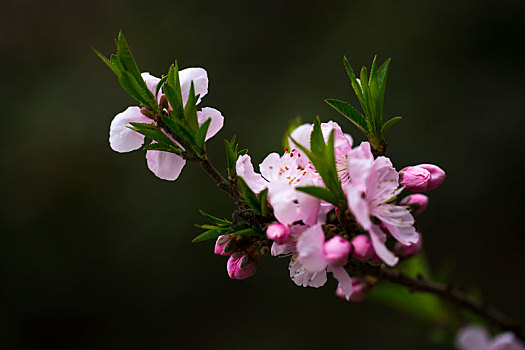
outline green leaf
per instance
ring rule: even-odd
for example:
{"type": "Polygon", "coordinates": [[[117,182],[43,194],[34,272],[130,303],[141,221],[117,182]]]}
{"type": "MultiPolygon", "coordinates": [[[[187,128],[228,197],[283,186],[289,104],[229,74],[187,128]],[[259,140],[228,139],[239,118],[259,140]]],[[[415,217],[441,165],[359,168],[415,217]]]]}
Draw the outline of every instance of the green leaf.
{"type": "Polygon", "coordinates": [[[224,225],[229,226],[231,225],[231,222],[225,219],[221,219],[211,215],[201,210],[199,210],[200,214],[206,218],[213,223],[217,225],[224,226],[224,225]]]}
{"type": "Polygon", "coordinates": [[[378,74],[378,78],[380,86],[380,94],[378,99],[381,102],[379,112],[382,116],[384,103],[384,98],[387,80],[388,75],[389,67],[391,60],[389,57],[382,65],[379,69],[378,74]]]}
{"type": "Polygon", "coordinates": [[[149,151],[147,150],[162,151],[173,153],[176,154],[180,156],[183,156],[183,151],[179,148],[177,148],[173,146],[169,146],[159,143],[152,143],[148,145],[144,145],[143,150],[149,151]]]}
{"type": "Polygon", "coordinates": [[[162,116],[163,121],[169,129],[182,138],[191,144],[194,144],[194,138],[190,131],[183,125],[182,126],[181,121],[172,119],[166,116],[162,116]]]}
{"type": "Polygon", "coordinates": [[[296,190],[303,192],[320,199],[333,204],[337,206],[338,205],[337,200],[333,193],[327,189],[322,187],[314,186],[305,186],[303,187],[297,187],[296,190]]]}
{"type": "Polygon", "coordinates": [[[369,81],[368,81],[370,96],[370,104],[372,111],[372,115],[373,121],[376,130],[380,130],[382,123],[382,115],[378,112],[381,108],[381,102],[379,99],[380,94],[379,83],[377,75],[377,55],[375,55],[371,67],[369,81]]]}
{"type": "Polygon", "coordinates": [[[158,98],[158,94],[160,90],[164,84],[168,77],[169,76],[163,76],[159,82],[157,83],[155,91],[155,96],[156,100],[158,98]]]}
{"type": "Polygon", "coordinates": [[[211,118],[208,118],[201,126],[198,130],[195,136],[195,143],[200,150],[204,150],[205,140],[208,129],[211,122],[211,118]]]}
{"type": "Polygon", "coordinates": [[[371,100],[369,88],[367,83],[368,81],[368,73],[367,69],[364,65],[361,70],[360,77],[361,86],[363,91],[363,98],[364,104],[361,105],[365,114],[366,119],[369,123],[370,129],[375,131],[375,126],[373,122],[373,117],[374,113],[371,107],[373,105],[370,100],[371,100]]]}
{"type": "Polygon", "coordinates": [[[310,137],[310,143],[311,153],[320,157],[324,157],[326,153],[326,146],[322,132],[321,127],[321,123],[319,117],[316,117],[310,137]]]}
{"type": "Polygon", "coordinates": [[[240,177],[238,177],[237,180],[238,187],[241,194],[243,198],[243,201],[258,214],[262,214],[261,211],[259,200],[257,196],[249,187],[244,180],[240,177]]]}
{"type": "Polygon", "coordinates": [[[184,114],[188,124],[191,129],[195,132],[199,129],[197,114],[197,109],[196,105],[198,98],[195,94],[194,85],[192,80],[191,82],[189,95],[184,108],[184,114]]]}
{"type": "Polygon", "coordinates": [[[168,73],[168,77],[164,85],[163,90],[170,104],[176,119],[183,120],[185,116],[184,115],[184,109],[182,99],[182,95],[180,85],[177,63],[171,65],[168,73]]]}
{"type": "Polygon", "coordinates": [[[268,188],[266,188],[260,192],[259,195],[259,203],[261,210],[261,215],[263,216],[267,216],[269,213],[269,206],[267,196],[268,198],[268,188]]]}
{"type": "Polygon", "coordinates": [[[248,228],[240,230],[241,231],[231,232],[231,234],[236,235],[243,235],[260,236],[264,234],[264,233],[257,229],[253,227],[252,228],[248,228]]]}
{"type": "Polygon", "coordinates": [[[300,117],[296,117],[288,123],[285,132],[283,136],[282,145],[283,145],[283,149],[286,150],[290,148],[289,138],[292,132],[298,127],[302,124],[301,118],[300,117]]]}
{"type": "Polygon", "coordinates": [[[158,106],[151,93],[144,84],[144,86],[139,83],[130,72],[121,69],[119,77],[119,81],[124,90],[132,97],[136,100],[144,105],[149,109],[154,110],[158,110],[158,106]]]}
{"type": "Polygon", "coordinates": [[[143,80],[141,76],[140,71],[130,50],[126,40],[122,31],[120,31],[118,36],[117,43],[117,55],[122,66],[125,70],[131,73],[134,78],[138,81],[142,81],[146,85],[143,80]]]}
{"type": "Polygon", "coordinates": [[[209,230],[199,235],[191,241],[194,243],[200,242],[208,240],[217,238],[225,233],[221,230],[209,230]]]}
{"type": "Polygon", "coordinates": [[[346,71],[351,81],[351,84],[358,99],[361,105],[363,105],[364,104],[363,93],[361,86],[357,80],[352,68],[347,59],[344,55],[343,61],[346,71]]]}
{"type": "Polygon", "coordinates": [[[384,137],[384,134],[388,131],[390,127],[403,118],[399,116],[389,119],[382,127],[381,132],[382,137],[384,137]]]}
{"type": "Polygon", "coordinates": [[[365,119],[363,115],[356,110],[356,109],[346,102],[334,99],[328,99],[324,101],[348,119],[362,131],[363,133],[368,134],[369,130],[365,119]]]}
{"type": "Polygon", "coordinates": [[[113,72],[118,78],[120,74],[120,70],[118,66],[117,68],[108,58],[107,59],[104,55],[94,48],[92,48],[92,50],[113,72]]]}
{"type": "Polygon", "coordinates": [[[168,146],[176,146],[176,144],[167,136],[159,129],[153,129],[149,127],[144,127],[144,125],[150,125],[148,124],[131,122],[131,126],[127,127],[131,129],[142,134],[151,139],[156,141],[161,144],[168,146]]]}

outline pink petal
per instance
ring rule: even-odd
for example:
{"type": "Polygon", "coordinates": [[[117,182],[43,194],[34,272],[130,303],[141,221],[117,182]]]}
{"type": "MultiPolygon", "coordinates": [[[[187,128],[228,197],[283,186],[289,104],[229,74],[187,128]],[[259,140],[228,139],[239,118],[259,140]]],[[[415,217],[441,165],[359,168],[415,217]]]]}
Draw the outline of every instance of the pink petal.
{"type": "Polygon", "coordinates": [[[223,126],[224,122],[224,118],[220,112],[220,111],[210,107],[206,107],[197,112],[198,122],[201,126],[207,119],[211,118],[211,120],[206,136],[205,140],[207,140],[215,135],[223,126]]]}
{"type": "Polygon", "coordinates": [[[525,346],[519,341],[513,333],[509,332],[505,332],[497,336],[491,343],[488,350],[525,350],[525,346]]]}
{"type": "Polygon", "coordinates": [[[346,188],[348,203],[349,208],[354,215],[357,221],[365,230],[369,230],[372,225],[370,218],[370,212],[368,203],[362,195],[364,192],[352,184],[347,184],[346,188]]]}
{"type": "Polygon", "coordinates": [[[351,136],[350,139],[350,143],[348,138],[342,131],[341,127],[335,122],[329,120],[329,122],[321,124],[321,128],[325,142],[327,142],[329,138],[332,131],[334,132],[334,145],[335,153],[336,157],[346,155],[350,152],[352,144],[351,136]]]}
{"type": "Polygon", "coordinates": [[[269,183],[268,186],[269,191],[268,194],[268,200],[272,207],[276,218],[279,222],[286,225],[290,225],[295,222],[301,220],[301,217],[298,205],[294,203],[297,199],[298,192],[288,184],[276,182],[274,183],[269,183]]]}
{"type": "Polygon", "coordinates": [[[112,121],[110,127],[110,133],[109,140],[111,148],[115,151],[122,153],[132,151],[140,148],[144,141],[144,136],[141,134],[128,128],[130,122],[147,123],[152,123],[152,120],[143,115],[140,111],[140,107],[129,107],[124,111],[116,115],[112,121]]]}
{"type": "Polygon", "coordinates": [[[418,242],[418,235],[413,226],[414,222],[414,218],[406,208],[404,207],[391,204],[383,204],[373,209],[372,214],[379,218],[387,228],[391,235],[404,245],[409,245],[418,242]]]}
{"type": "Polygon", "coordinates": [[[298,260],[304,266],[307,271],[313,272],[317,272],[325,269],[327,265],[324,255],[323,247],[325,238],[321,225],[315,225],[306,230],[299,238],[297,244],[297,249],[299,253],[298,260]]]}
{"type": "Polygon", "coordinates": [[[304,167],[308,163],[308,159],[304,153],[298,149],[297,145],[291,140],[292,138],[300,144],[310,150],[310,136],[313,129],[313,124],[303,124],[296,128],[290,135],[289,143],[291,149],[297,149],[297,153],[301,155],[298,160],[298,164],[304,167]]]}
{"type": "Polygon", "coordinates": [[[181,86],[181,90],[183,101],[184,106],[188,98],[189,93],[192,80],[193,82],[195,91],[195,95],[200,95],[197,104],[201,102],[199,101],[207,94],[208,90],[208,78],[206,70],[202,68],[187,68],[179,71],[179,77],[181,86]]]}
{"type": "Polygon", "coordinates": [[[301,219],[305,224],[310,225],[316,224],[320,207],[320,200],[317,198],[300,191],[296,191],[296,197],[299,204],[301,219]]]}
{"type": "Polygon", "coordinates": [[[369,231],[370,236],[374,249],[376,253],[387,265],[392,266],[396,265],[399,259],[390,251],[388,249],[385,244],[386,240],[386,235],[382,231],[378,225],[372,225],[369,231]]]}
{"type": "Polygon", "coordinates": [[[162,179],[172,181],[178,178],[186,162],[183,158],[175,154],[169,152],[159,151],[147,151],[146,156],[148,168],[158,177],[162,179]]]}
{"type": "Polygon", "coordinates": [[[243,179],[252,190],[256,193],[258,193],[267,187],[267,182],[263,179],[261,175],[254,172],[254,169],[249,155],[242,155],[237,159],[236,164],[236,171],[237,175],[243,179]]]}
{"type": "Polygon", "coordinates": [[[348,155],[348,172],[350,175],[350,180],[354,185],[359,186],[364,186],[374,163],[374,159],[370,149],[370,144],[367,142],[362,142],[359,146],[351,150],[348,155]]]}
{"type": "Polygon", "coordinates": [[[380,204],[389,200],[398,194],[402,189],[397,190],[399,186],[398,182],[399,176],[398,172],[394,169],[390,160],[385,157],[378,157],[375,161],[368,178],[366,181],[367,191],[367,200],[374,205],[380,204]]]}
{"type": "Polygon", "coordinates": [[[339,283],[338,288],[340,288],[344,293],[346,301],[347,300],[349,300],[351,295],[353,291],[352,281],[350,277],[344,267],[336,267],[329,265],[328,267],[328,271],[331,272],[336,279],[339,283]]]}
{"type": "Polygon", "coordinates": [[[483,328],[478,326],[468,326],[461,329],[458,333],[456,339],[456,345],[459,350],[488,350],[489,340],[489,335],[487,331],[483,328]]]}
{"type": "Polygon", "coordinates": [[[305,269],[303,265],[299,262],[297,253],[293,255],[289,267],[290,273],[290,277],[294,282],[297,285],[305,287],[309,286],[317,288],[322,286],[326,283],[327,279],[326,270],[324,269],[318,272],[313,273],[305,269]]]}
{"type": "Polygon", "coordinates": [[[259,171],[260,169],[261,174],[267,181],[271,182],[279,178],[279,174],[281,167],[281,156],[276,153],[270,153],[263,161],[259,166],[259,171]]]}

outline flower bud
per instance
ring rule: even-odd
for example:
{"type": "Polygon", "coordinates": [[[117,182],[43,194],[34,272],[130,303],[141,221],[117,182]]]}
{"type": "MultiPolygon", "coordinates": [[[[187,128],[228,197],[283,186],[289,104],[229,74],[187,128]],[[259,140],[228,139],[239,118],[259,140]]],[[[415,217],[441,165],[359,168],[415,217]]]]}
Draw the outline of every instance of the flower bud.
{"type": "Polygon", "coordinates": [[[420,215],[426,208],[429,200],[427,196],[422,194],[413,194],[404,198],[399,202],[401,203],[399,204],[408,206],[414,216],[420,215]]]}
{"type": "Polygon", "coordinates": [[[352,253],[353,257],[359,260],[366,261],[374,257],[374,250],[371,242],[368,236],[364,235],[358,235],[352,239],[353,252],[352,253]]]}
{"type": "Polygon", "coordinates": [[[369,283],[366,278],[352,278],[352,283],[353,291],[350,297],[350,301],[359,302],[363,301],[371,287],[369,283]]]}
{"type": "Polygon", "coordinates": [[[268,238],[274,241],[278,244],[284,244],[289,242],[291,233],[290,229],[285,225],[278,223],[274,223],[270,225],[269,225],[266,232],[268,238]]]}
{"type": "Polygon", "coordinates": [[[232,252],[225,252],[224,249],[227,243],[231,240],[232,236],[233,235],[221,235],[223,236],[219,236],[216,242],[214,250],[214,253],[218,255],[226,256],[231,255],[232,252]]]}
{"type": "Polygon", "coordinates": [[[400,184],[405,186],[408,192],[424,192],[438,187],[445,179],[445,172],[440,168],[431,164],[422,164],[420,165],[407,167],[400,171],[400,184]]]}
{"type": "Polygon", "coordinates": [[[326,261],[331,265],[338,266],[343,266],[347,264],[349,255],[351,250],[351,244],[346,240],[340,236],[336,236],[324,243],[324,253],[326,261]]]}
{"type": "Polygon", "coordinates": [[[394,251],[397,256],[407,258],[407,257],[411,257],[417,255],[421,252],[422,248],[422,238],[421,234],[417,233],[419,238],[417,242],[409,245],[404,245],[398,242],[397,242],[395,246],[394,251]]]}
{"type": "Polygon", "coordinates": [[[231,256],[228,260],[227,265],[227,270],[228,274],[231,279],[236,279],[240,280],[245,279],[251,276],[255,273],[255,263],[253,262],[248,263],[244,260],[247,259],[247,254],[239,257],[235,257],[231,256]]]}

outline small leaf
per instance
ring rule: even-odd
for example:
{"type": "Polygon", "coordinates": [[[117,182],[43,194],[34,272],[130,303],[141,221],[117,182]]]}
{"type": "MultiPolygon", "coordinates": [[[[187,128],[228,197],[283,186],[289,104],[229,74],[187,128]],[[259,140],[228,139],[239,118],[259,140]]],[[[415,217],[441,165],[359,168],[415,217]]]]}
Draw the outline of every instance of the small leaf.
{"type": "Polygon", "coordinates": [[[213,223],[217,225],[223,226],[225,225],[230,226],[231,224],[231,222],[225,219],[221,219],[211,215],[201,210],[199,210],[200,214],[206,218],[213,223]]]}
{"type": "Polygon", "coordinates": [[[117,43],[117,55],[122,66],[125,70],[131,73],[133,77],[137,80],[141,80],[143,81],[138,67],[133,56],[122,31],[120,31],[118,36],[117,43]]]}
{"type": "Polygon", "coordinates": [[[324,101],[335,109],[341,114],[351,121],[355,125],[360,129],[363,133],[368,134],[368,127],[365,119],[363,115],[356,110],[356,109],[346,102],[334,99],[328,99],[324,101]]]}
{"type": "Polygon", "coordinates": [[[363,105],[364,101],[363,96],[363,92],[361,86],[357,80],[352,68],[347,59],[344,55],[343,61],[346,71],[351,81],[351,84],[358,99],[361,105],[363,105]]]}
{"type": "Polygon", "coordinates": [[[382,127],[381,132],[382,137],[383,137],[387,130],[388,131],[390,127],[403,118],[399,116],[389,119],[382,127]]]}
{"type": "Polygon", "coordinates": [[[169,76],[163,76],[159,82],[157,83],[155,91],[155,96],[156,100],[158,98],[158,94],[160,90],[164,84],[168,77],[169,76]]]}
{"type": "Polygon", "coordinates": [[[253,227],[251,228],[247,228],[239,231],[233,232],[231,232],[231,234],[236,235],[243,235],[260,236],[264,234],[259,230],[253,227]]]}
{"type": "Polygon", "coordinates": [[[267,216],[269,213],[269,205],[267,197],[268,197],[268,188],[266,188],[260,192],[259,195],[259,202],[261,210],[261,215],[263,216],[267,216]]]}
{"type": "Polygon", "coordinates": [[[224,234],[224,232],[220,230],[209,230],[199,235],[191,241],[194,243],[200,242],[208,240],[217,238],[222,235],[224,234]]]}
{"type": "Polygon", "coordinates": [[[158,110],[159,108],[151,93],[144,84],[144,86],[139,83],[132,74],[124,70],[120,70],[119,81],[124,90],[132,97],[136,100],[144,105],[149,109],[154,110],[158,110]]]}
{"type": "Polygon", "coordinates": [[[113,64],[113,62],[112,62],[101,53],[97,50],[94,48],[92,48],[93,52],[110,68],[117,77],[119,77],[120,73],[120,69],[113,64]]]}
{"type": "Polygon", "coordinates": [[[306,186],[302,187],[297,187],[296,190],[303,192],[320,199],[333,204],[337,206],[338,205],[337,200],[333,193],[331,192],[327,189],[322,187],[314,186],[306,186]]]}
{"type": "Polygon", "coordinates": [[[182,157],[183,155],[183,151],[179,148],[177,148],[173,146],[169,146],[159,143],[152,143],[143,147],[143,150],[150,151],[163,151],[173,153],[178,155],[182,157]]]}
{"type": "Polygon", "coordinates": [[[184,114],[187,122],[190,128],[196,133],[199,128],[197,114],[197,109],[196,105],[198,98],[195,94],[195,91],[193,81],[191,81],[189,95],[184,108],[184,114]]]}
{"type": "Polygon", "coordinates": [[[237,180],[238,187],[240,192],[243,197],[243,201],[258,214],[262,214],[260,206],[258,197],[257,196],[249,187],[244,180],[240,177],[238,177],[237,180]]]}
{"type": "Polygon", "coordinates": [[[175,146],[175,143],[159,129],[154,129],[141,127],[142,123],[129,123],[133,126],[129,126],[127,127],[137,132],[142,134],[151,139],[156,141],[161,144],[168,146],[175,146]]]}
{"type": "Polygon", "coordinates": [[[283,149],[285,150],[290,148],[289,139],[290,136],[293,131],[302,124],[301,118],[300,117],[296,117],[288,123],[287,127],[283,136],[282,145],[283,143],[283,149]]]}
{"type": "Polygon", "coordinates": [[[174,113],[174,117],[180,120],[184,119],[184,111],[181,91],[178,72],[178,68],[176,63],[171,65],[168,73],[168,77],[164,85],[163,91],[165,94],[169,102],[174,113]]]}
{"type": "Polygon", "coordinates": [[[205,140],[207,132],[211,122],[211,118],[208,118],[200,127],[197,132],[195,136],[195,143],[200,150],[204,150],[205,140]]]}
{"type": "Polygon", "coordinates": [[[182,138],[191,144],[194,144],[194,138],[190,131],[184,126],[183,126],[179,120],[175,120],[165,116],[161,116],[163,121],[169,129],[182,138]]]}
{"type": "Polygon", "coordinates": [[[321,123],[319,117],[316,117],[310,137],[310,148],[312,153],[320,157],[324,157],[325,153],[326,146],[322,132],[321,127],[321,123]]]}

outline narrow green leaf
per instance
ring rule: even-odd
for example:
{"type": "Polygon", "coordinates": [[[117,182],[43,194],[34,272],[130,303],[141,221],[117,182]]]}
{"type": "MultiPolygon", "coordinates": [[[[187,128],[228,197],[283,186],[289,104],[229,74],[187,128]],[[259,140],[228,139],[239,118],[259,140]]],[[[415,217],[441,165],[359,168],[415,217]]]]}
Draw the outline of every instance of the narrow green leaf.
{"type": "Polygon", "coordinates": [[[316,117],[310,137],[310,148],[312,153],[322,158],[325,154],[326,145],[324,139],[321,128],[321,123],[319,117],[316,117]]]}
{"type": "Polygon", "coordinates": [[[192,80],[191,82],[190,89],[188,97],[184,109],[184,114],[187,122],[189,126],[193,132],[197,132],[198,128],[199,128],[197,114],[197,109],[196,105],[198,98],[195,94],[194,85],[192,80]]]}
{"type": "Polygon", "coordinates": [[[195,143],[200,150],[204,150],[205,140],[207,132],[211,122],[211,118],[208,118],[200,127],[197,132],[195,136],[195,143]]]}
{"type": "Polygon", "coordinates": [[[115,66],[112,62],[101,53],[97,50],[94,48],[92,48],[92,50],[113,72],[118,78],[120,74],[120,72],[119,68],[115,66]]]}
{"type": "Polygon", "coordinates": [[[239,231],[233,232],[231,232],[231,234],[236,235],[243,235],[260,236],[264,234],[264,233],[257,229],[252,227],[253,228],[247,228],[239,231]]]}
{"type": "Polygon", "coordinates": [[[351,86],[352,86],[357,97],[361,105],[363,105],[364,104],[363,93],[361,86],[357,80],[352,68],[347,59],[344,55],[343,61],[346,71],[351,81],[351,86]]]}
{"type": "Polygon", "coordinates": [[[334,99],[328,99],[324,101],[348,119],[362,131],[363,133],[368,134],[369,130],[364,116],[353,107],[349,104],[343,101],[338,100],[334,99]]]}
{"type": "Polygon", "coordinates": [[[168,78],[164,85],[164,91],[174,113],[175,118],[180,120],[184,119],[184,109],[182,99],[182,95],[180,85],[178,69],[177,63],[171,65],[168,74],[168,78]]]}
{"type": "Polygon", "coordinates": [[[375,127],[376,130],[380,130],[382,123],[382,116],[379,112],[381,102],[379,100],[380,92],[377,69],[377,55],[375,55],[373,61],[370,72],[370,76],[368,81],[370,97],[370,104],[372,111],[372,116],[375,127]]]}
{"type": "Polygon", "coordinates": [[[403,118],[399,116],[389,119],[382,127],[381,132],[381,137],[383,138],[385,133],[390,129],[390,127],[403,118]]]}
{"type": "Polygon", "coordinates": [[[306,186],[302,187],[297,187],[296,190],[303,192],[320,199],[333,204],[337,206],[338,205],[337,200],[333,193],[331,192],[327,189],[322,187],[314,186],[306,186]]]}
{"type": "Polygon", "coordinates": [[[260,192],[259,195],[259,203],[261,210],[261,215],[263,216],[267,216],[269,213],[269,206],[267,196],[268,198],[268,188],[266,188],[260,192]]]}
{"type": "Polygon", "coordinates": [[[141,103],[150,109],[152,109],[151,101],[149,101],[147,95],[143,94],[143,89],[133,76],[127,71],[121,69],[119,77],[119,81],[123,89],[133,98],[140,103],[141,103]]]}
{"type": "Polygon", "coordinates": [[[262,214],[261,211],[259,200],[257,196],[249,187],[244,180],[240,177],[238,177],[237,180],[238,187],[240,192],[243,197],[244,202],[258,214],[262,214]]]}
{"type": "Polygon", "coordinates": [[[362,103],[362,107],[366,117],[366,119],[369,123],[370,129],[369,127],[370,132],[375,131],[375,126],[373,122],[373,118],[374,112],[372,108],[371,98],[369,88],[367,83],[369,79],[368,78],[368,73],[367,69],[364,65],[361,70],[360,77],[361,86],[363,90],[363,94],[364,106],[362,103]]]}
{"type": "Polygon", "coordinates": [[[216,225],[225,226],[225,225],[230,226],[231,224],[231,222],[225,219],[221,219],[211,215],[201,210],[199,210],[200,214],[216,225]]]}
{"type": "Polygon", "coordinates": [[[147,150],[162,151],[173,153],[178,155],[181,156],[183,155],[183,151],[179,148],[177,148],[173,146],[169,146],[159,143],[152,143],[148,145],[144,145],[143,150],[149,151],[147,150]]]}
{"type": "Polygon", "coordinates": [[[162,116],[162,119],[168,128],[183,139],[187,141],[188,143],[193,144],[194,144],[194,138],[190,131],[184,126],[183,126],[179,120],[175,120],[165,116],[162,116]]]}
{"type": "Polygon", "coordinates": [[[117,55],[112,54],[110,58],[111,63],[117,68],[120,73],[121,70],[125,70],[117,55]]]}
{"type": "Polygon", "coordinates": [[[168,77],[167,74],[165,77],[164,75],[158,83],[157,83],[155,91],[155,98],[158,99],[158,94],[160,90],[164,84],[168,77]]]}
{"type": "Polygon", "coordinates": [[[148,128],[141,128],[140,125],[142,123],[129,123],[133,126],[128,126],[130,129],[142,134],[151,139],[154,140],[163,145],[176,147],[176,144],[167,136],[160,130],[158,128],[157,130],[148,128]]]}
{"type": "Polygon", "coordinates": [[[209,230],[199,235],[191,241],[194,243],[200,242],[208,240],[217,238],[225,233],[221,230],[209,230]]]}
{"type": "Polygon", "coordinates": [[[297,117],[295,118],[289,122],[284,133],[282,141],[283,149],[285,150],[290,148],[289,139],[290,136],[293,131],[302,124],[301,117],[297,117]]]}
{"type": "Polygon", "coordinates": [[[129,72],[134,76],[136,80],[143,80],[141,76],[140,71],[137,65],[129,47],[122,31],[120,31],[118,36],[117,43],[117,55],[120,62],[125,70],[129,72]]]}
{"type": "Polygon", "coordinates": [[[224,140],[226,155],[227,165],[228,175],[230,179],[231,179],[236,176],[236,167],[237,155],[235,142],[236,136],[234,135],[231,140],[232,141],[225,140],[227,139],[224,140]]]}
{"type": "Polygon", "coordinates": [[[380,106],[379,113],[383,114],[384,98],[386,87],[387,80],[388,76],[389,67],[391,59],[389,57],[382,65],[379,69],[378,76],[380,87],[379,86],[380,92],[379,100],[380,102],[380,106]]]}

